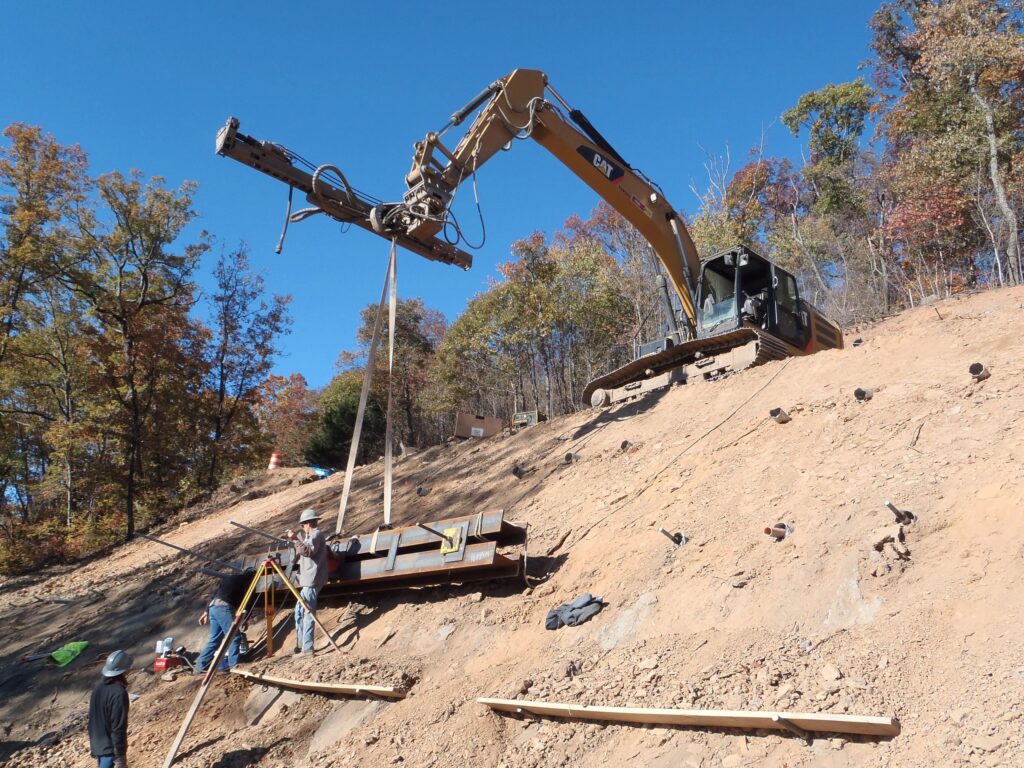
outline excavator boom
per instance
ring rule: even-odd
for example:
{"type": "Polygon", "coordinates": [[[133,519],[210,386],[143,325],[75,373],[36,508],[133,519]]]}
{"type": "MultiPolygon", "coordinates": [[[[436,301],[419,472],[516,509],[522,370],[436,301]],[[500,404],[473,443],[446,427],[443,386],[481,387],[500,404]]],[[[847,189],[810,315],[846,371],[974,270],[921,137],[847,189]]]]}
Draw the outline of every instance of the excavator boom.
{"type": "Polygon", "coordinates": [[[443,215],[457,187],[487,161],[516,139],[531,138],[544,147],[634,226],[645,237],[664,266],[682,304],[684,317],[692,333],[697,316],[692,298],[700,265],[699,255],[683,223],[660,189],[624,160],[578,110],[572,109],[551,88],[544,73],[536,70],[519,69],[496,82],[456,113],[442,132],[429,134],[416,144],[413,165],[405,179],[409,189],[403,201],[405,233],[415,238],[435,236],[443,226],[443,215]],[[479,112],[455,148],[450,151],[441,143],[441,135],[483,104],[479,112]],[[555,101],[544,98],[549,93],[555,101]]]}

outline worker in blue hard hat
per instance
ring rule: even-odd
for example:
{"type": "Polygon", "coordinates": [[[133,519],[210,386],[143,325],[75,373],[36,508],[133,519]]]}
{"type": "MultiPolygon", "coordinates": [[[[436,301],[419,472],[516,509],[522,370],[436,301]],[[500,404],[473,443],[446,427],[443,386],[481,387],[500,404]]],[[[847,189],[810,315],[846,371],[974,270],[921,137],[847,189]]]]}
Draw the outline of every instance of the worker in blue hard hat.
{"type": "Polygon", "coordinates": [[[327,545],[321,532],[318,527],[319,514],[310,507],[301,513],[299,521],[303,530],[303,535],[299,535],[290,529],[286,532],[286,537],[293,542],[299,561],[299,577],[300,595],[308,607],[308,612],[300,602],[295,605],[295,616],[296,636],[295,653],[313,654],[313,617],[317,608],[317,598],[319,591],[327,581],[328,574],[327,557],[327,545]]]}
{"type": "Polygon", "coordinates": [[[116,650],[109,655],[102,670],[102,678],[92,691],[89,708],[88,727],[91,753],[98,761],[98,768],[127,768],[127,730],[129,706],[126,675],[133,665],[133,657],[122,650],[116,650]]]}

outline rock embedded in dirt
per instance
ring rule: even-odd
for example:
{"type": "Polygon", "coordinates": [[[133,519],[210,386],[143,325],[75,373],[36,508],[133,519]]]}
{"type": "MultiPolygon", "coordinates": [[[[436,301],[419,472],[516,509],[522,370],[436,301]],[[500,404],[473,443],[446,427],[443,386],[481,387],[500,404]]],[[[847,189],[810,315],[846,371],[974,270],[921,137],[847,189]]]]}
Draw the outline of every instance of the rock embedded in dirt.
{"type": "Polygon", "coordinates": [[[971,747],[984,752],[996,752],[1003,744],[1003,739],[995,735],[978,735],[970,738],[969,743],[971,747]]]}
{"type": "Polygon", "coordinates": [[[839,668],[832,664],[829,663],[822,666],[819,670],[819,674],[822,679],[826,681],[839,681],[843,676],[843,674],[839,668]]]}

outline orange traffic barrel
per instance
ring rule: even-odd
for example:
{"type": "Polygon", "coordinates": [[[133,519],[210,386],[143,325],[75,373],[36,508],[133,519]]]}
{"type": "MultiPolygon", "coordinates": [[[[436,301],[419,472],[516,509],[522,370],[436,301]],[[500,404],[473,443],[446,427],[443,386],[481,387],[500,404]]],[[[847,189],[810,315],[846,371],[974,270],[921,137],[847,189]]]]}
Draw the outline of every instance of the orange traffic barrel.
{"type": "Polygon", "coordinates": [[[281,467],[283,455],[279,453],[272,453],[267,469],[268,473],[274,471],[281,467]]]}

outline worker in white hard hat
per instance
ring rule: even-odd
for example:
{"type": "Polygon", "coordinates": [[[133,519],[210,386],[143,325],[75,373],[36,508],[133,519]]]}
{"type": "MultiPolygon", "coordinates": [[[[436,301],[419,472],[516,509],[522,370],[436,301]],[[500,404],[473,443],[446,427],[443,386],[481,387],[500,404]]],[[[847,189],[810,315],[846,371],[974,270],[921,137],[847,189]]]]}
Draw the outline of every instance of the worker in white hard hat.
{"type": "Polygon", "coordinates": [[[308,508],[301,513],[299,521],[304,532],[300,536],[290,529],[286,533],[287,538],[293,542],[299,561],[299,578],[300,594],[309,609],[308,613],[300,602],[295,605],[296,643],[294,653],[313,654],[314,617],[317,607],[317,598],[319,591],[327,581],[328,574],[327,557],[327,545],[317,523],[320,516],[314,509],[308,508]]]}
{"type": "Polygon", "coordinates": [[[129,706],[126,675],[133,665],[133,657],[122,650],[116,650],[109,655],[102,670],[102,677],[91,693],[88,720],[88,730],[92,757],[98,759],[98,768],[127,768],[127,730],[129,706]]]}

